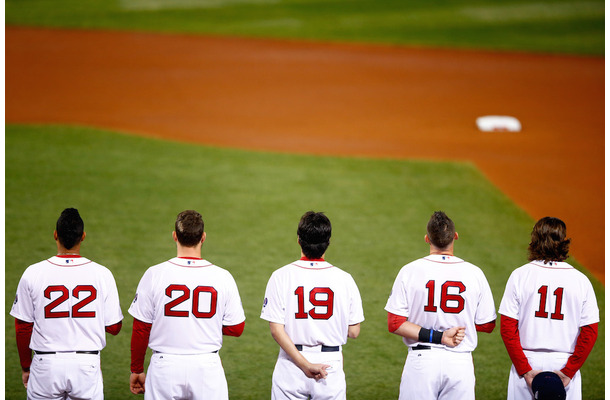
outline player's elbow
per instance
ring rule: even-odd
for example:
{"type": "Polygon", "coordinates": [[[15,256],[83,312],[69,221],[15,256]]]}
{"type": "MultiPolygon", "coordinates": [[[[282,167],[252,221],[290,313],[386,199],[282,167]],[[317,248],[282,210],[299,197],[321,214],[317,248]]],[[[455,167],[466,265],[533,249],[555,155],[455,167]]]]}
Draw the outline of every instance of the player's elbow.
{"type": "Polygon", "coordinates": [[[245,326],[245,321],[241,323],[236,325],[228,326],[224,326],[222,327],[222,331],[223,335],[237,337],[241,336],[244,330],[245,326]]]}
{"type": "Polygon", "coordinates": [[[117,334],[121,331],[122,325],[122,321],[118,322],[118,323],[108,326],[105,327],[105,331],[110,334],[114,336],[119,335],[117,334]]]}
{"type": "Polygon", "coordinates": [[[356,324],[348,326],[348,337],[354,339],[358,337],[360,332],[360,323],[356,324]]]}
{"type": "Polygon", "coordinates": [[[407,317],[401,316],[388,312],[387,318],[388,326],[388,332],[400,335],[397,331],[401,327],[403,323],[407,321],[407,317]]]}
{"type": "Polygon", "coordinates": [[[476,329],[477,332],[492,333],[495,328],[496,324],[496,320],[494,320],[487,323],[481,324],[477,324],[475,325],[476,329]]]}
{"type": "Polygon", "coordinates": [[[279,339],[284,335],[285,335],[284,325],[279,323],[269,322],[270,331],[271,335],[275,341],[279,343],[279,339]]]}

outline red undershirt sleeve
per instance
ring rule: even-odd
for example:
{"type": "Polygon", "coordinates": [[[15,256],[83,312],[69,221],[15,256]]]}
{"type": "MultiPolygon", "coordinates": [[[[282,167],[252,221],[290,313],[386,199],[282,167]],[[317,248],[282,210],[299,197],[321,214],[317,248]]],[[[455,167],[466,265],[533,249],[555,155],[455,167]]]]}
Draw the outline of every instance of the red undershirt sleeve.
{"type": "Polygon", "coordinates": [[[146,354],[146,350],[148,346],[151,328],[152,328],[152,324],[143,322],[134,318],[133,325],[131,343],[131,373],[140,373],[144,372],[144,361],[146,354]]]}
{"type": "Polygon", "coordinates": [[[481,324],[475,324],[476,330],[478,332],[490,333],[494,330],[496,325],[496,321],[494,320],[492,321],[487,323],[481,324]]]}
{"type": "Polygon", "coordinates": [[[532,369],[523,351],[520,341],[518,326],[518,320],[502,315],[501,316],[501,336],[510,358],[519,376],[523,375],[532,369]]]}
{"type": "Polygon", "coordinates": [[[245,320],[241,323],[236,325],[228,326],[224,326],[222,327],[222,331],[223,335],[230,336],[239,337],[243,333],[245,326],[245,320]]]}
{"type": "Polygon", "coordinates": [[[32,352],[30,348],[30,344],[33,328],[34,323],[26,322],[15,318],[16,339],[20,361],[21,366],[24,371],[28,371],[30,367],[32,360],[32,352]]]}
{"type": "Polygon", "coordinates": [[[401,316],[388,312],[387,320],[388,324],[388,329],[390,333],[392,333],[396,331],[406,320],[407,322],[407,317],[401,316]]]}
{"type": "Polygon", "coordinates": [[[108,333],[109,333],[114,336],[116,336],[120,331],[122,327],[122,321],[119,321],[118,323],[108,326],[105,327],[105,331],[108,333]]]}
{"type": "Polygon", "coordinates": [[[582,326],[575,346],[574,353],[569,358],[565,367],[560,371],[572,379],[576,373],[583,365],[591,351],[598,337],[598,323],[593,324],[584,326],[582,326]]]}

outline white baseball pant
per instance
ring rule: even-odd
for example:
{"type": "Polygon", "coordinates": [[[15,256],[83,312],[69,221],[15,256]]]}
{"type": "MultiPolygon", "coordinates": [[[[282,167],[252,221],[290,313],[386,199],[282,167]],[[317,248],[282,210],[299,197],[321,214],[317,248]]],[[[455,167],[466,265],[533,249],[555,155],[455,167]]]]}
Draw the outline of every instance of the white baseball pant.
{"type": "Polygon", "coordinates": [[[147,371],[145,385],[145,400],[157,400],[178,399],[201,400],[205,399],[228,400],[228,387],[222,363],[218,353],[212,353],[192,355],[179,355],[163,353],[154,353],[151,358],[149,367],[147,371]]]}
{"type": "Polygon", "coordinates": [[[82,399],[103,400],[103,384],[99,354],[83,354],[72,352],[60,352],[52,354],[35,354],[32,361],[27,388],[27,400],[58,399],[82,399]]]}
{"type": "MultiPolygon", "coordinates": [[[[526,356],[532,369],[544,371],[552,371],[559,370],[565,366],[570,354],[557,352],[536,352],[524,350],[526,356]]],[[[533,394],[524,379],[518,375],[514,366],[511,366],[508,385],[507,400],[529,400],[533,399],[533,394]]],[[[579,370],[566,388],[566,400],[582,400],[581,376],[579,370]]]]}
{"type": "Polygon", "coordinates": [[[301,353],[307,360],[313,363],[318,363],[327,364],[331,366],[327,371],[329,375],[325,378],[318,381],[312,378],[308,378],[304,373],[281,348],[273,373],[272,382],[272,391],[271,396],[272,400],[288,399],[293,400],[307,399],[318,400],[342,400],[346,399],[346,387],[345,374],[343,368],[343,356],[341,351],[327,352],[321,352],[321,346],[308,347],[304,346],[301,353]]]}
{"type": "Polygon", "coordinates": [[[409,349],[401,380],[399,400],[446,399],[475,400],[475,377],[472,356],[470,352],[454,352],[439,348],[432,347],[422,350],[409,349]]]}

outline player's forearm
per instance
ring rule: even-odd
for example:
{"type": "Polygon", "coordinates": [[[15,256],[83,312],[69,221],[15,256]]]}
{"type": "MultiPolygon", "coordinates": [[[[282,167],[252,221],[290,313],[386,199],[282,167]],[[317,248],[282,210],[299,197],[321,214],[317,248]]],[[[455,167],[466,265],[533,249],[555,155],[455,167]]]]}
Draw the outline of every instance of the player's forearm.
{"type": "Polygon", "coordinates": [[[569,358],[565,367],[560,371],[571,379],[573,378],[576,373],[583,365],[591,351],[598,337],[598,323],[593,324],[582,327],[576,343],[574,353],[569,358]]]}
{"type": "MultiPolygon", "coordinates": [[[[408,321],[406,317],[396,315],[388,312],[388,327],[389,331],[393,333],[411,340],[419,341],[422,328],[421,326],[408,321]]],[[[430,339],[425,341],[430,342],[430,339]]]]}
{"type": "Polygon", "coordinates": [[[348,327],[348,337],[354,339],[358,337],[360,332],[360,323],[352,325],[350,325],[348,327]]]}
{"type": "Polygon", "coordinates": [[[393,333],[406,338],[414,340],[419,340],[419,334],[421,330],[421,326],[415,324],[407,320],[405,320],[393,333]]]}
{"type": "Polygon", "coordinates": [[[276,323],[270,322],[270,326],[271,334],[274,339],[280,346],[290,357],[297,366],[303,370],[307,369],[310,363],[296,348],[292,340],[285,331],[284,325],[276,323]]]}
{"type": "Polygon", "coordinates": [[[523,351],[520,341],[518,326],[518,320],[502,315],[500,323],[501,327],[501,336],[510,358],[518,374],[521,376],[532,370],[528,360],[523,351]]]}
{"type": "Polygon", "coordinates": [[[134,318],[132,333],[131,344],[131,372],[138,374],[144,372],[144,361],[149,340],[152,324],[145,323],[134,318]]]}
{"type": "Polygon", "coordinates": [[[29,323],[15,318],[16,339],[20,361],[21,366],[23,371],[29,371],[30,366],[32,361],[32,352],[29,346],[30,344],[33,328],[33,323],[29,323]]]}

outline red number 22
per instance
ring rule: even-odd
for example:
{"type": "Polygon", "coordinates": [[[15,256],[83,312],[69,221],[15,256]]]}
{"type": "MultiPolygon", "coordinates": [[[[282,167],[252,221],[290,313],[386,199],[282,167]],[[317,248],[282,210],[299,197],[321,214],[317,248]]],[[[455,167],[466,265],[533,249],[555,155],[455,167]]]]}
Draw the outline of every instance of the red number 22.
{"type": "Polygon", "coordinates": [[[51,293],[59,292],[61,295],[44,307],[45,314],[45,318],[69,318],[71,314],[73,318],[95,318],[97,312],[93,311],[80,311],[83,307],[92,302],[97,298],[97,291],[95,287],[91,285],[79,285],[74,288],[72,292],[72,296],[78,299],[81,292],[88,292],[89,295],[77,303],[73,305],[71,311],[52,311],[57,307],[69,299],[69,289],[62,285],[53,285],[47,287],[44,292],[44,298],[51,299],[51,293]]]}

